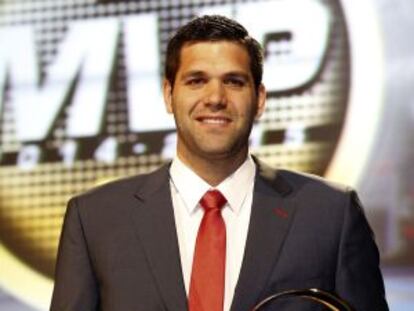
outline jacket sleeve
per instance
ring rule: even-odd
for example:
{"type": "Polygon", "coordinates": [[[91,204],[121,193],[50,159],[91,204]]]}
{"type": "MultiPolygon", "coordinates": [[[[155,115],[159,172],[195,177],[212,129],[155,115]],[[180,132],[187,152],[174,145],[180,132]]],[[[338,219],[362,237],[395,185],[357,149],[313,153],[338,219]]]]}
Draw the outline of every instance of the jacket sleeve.
{"type": "Polygon", "coordinates": [[[87,311],[98,310],[99,298],[99,293],[96,278],[94,274],[81,220],[76,199],[70,199],[65,217],[59,245],[55,274],[55,282],[50,311],[87,311]]]}
{"type": "Polygon", "coordinates": [[[339,253],[336,274],[336,291],[340,297],[347,301],[358,311],[389,311],[385,297],[384,284],[379,265],[379,253],[374,240],[374,236],[365,216],[360,202],[355,192],[350,191],[348,196],[347,205],[344,211],[343,223],[339,248],[339,253]]]}

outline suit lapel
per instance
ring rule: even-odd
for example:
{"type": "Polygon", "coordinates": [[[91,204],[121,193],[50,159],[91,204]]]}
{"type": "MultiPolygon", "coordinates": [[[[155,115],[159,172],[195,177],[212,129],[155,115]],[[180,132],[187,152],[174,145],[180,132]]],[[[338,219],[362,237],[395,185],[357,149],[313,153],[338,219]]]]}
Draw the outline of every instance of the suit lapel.
{"type": "MultiPolygon", "coordinates": [[[[255,183],[251,216],[243,261],[231,308],[232,311],[249,310],[257,303],[266,288],[268,278],[275,266],[289,227],[293,218],[295,206],[290,194],[293,190],[289,183],[276,171],[267,167],[262,163],[258,163],[258,170],[255,183]]],[[[138,238],[143,246],[156,283],[167,310],[176,311],[187,310],[187,299],[182,274],[177,235],[175,225],[170,191],[168,166],[165,166],[156,172],[148,176],[144,183],[140,186],[135,195],[137,204],[134,208],[132,215],[138,238]]]]}
{"type": "Polygon", "coordinates": [[[258,301],[268,282],[269,277],[276,264],[279,255],[294,213],[294,205],[292,200],[288,195],[292,192],[292,188],[283,177],[274,170],[269,168],[264,165],[259,163],[255,183],[251,216],[243,261],[231,308],[232,311],[250,310],[258,301]]]}
{"type": "Polygon", "coordinates": [[[138,237],[144,247],[146,255],[157,285],[167,310],[178,311],[182,311],[187,309],[187,302],[181,267],[180,257],[169,184],[169,167],[165,166],[148,177],[144,184],[140,186],[135,195],[138,205],[134,208],[133,219],[138,237]]]}

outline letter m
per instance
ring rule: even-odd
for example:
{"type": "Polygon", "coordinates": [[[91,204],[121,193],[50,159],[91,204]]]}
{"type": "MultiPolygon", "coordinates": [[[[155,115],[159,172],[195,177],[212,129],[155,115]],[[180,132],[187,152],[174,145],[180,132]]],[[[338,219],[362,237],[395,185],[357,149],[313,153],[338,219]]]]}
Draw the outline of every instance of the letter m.
{"type": "Polygon", "coordinates": [[[68,137],[80,137],[96,135],[100,131],[105,104],[108,91],[111,72],[113,68],[119,30],[119,23],[117,19],[109,18],[75,22],[69,25],[66,35],[57,48],[57,54],[53,62],[46,66],[44,78],[42,82],[36,51],[34,34],[32,26],[19,26],[0,28],[0,110],[2,110],[6,80],[10,83],[10,100],[14,114],[17,139],[22,142],[31,141],[38,141],[46,138],[52,127],[57,116],[62,109],[75,85],[75,88],[66,126],[68,137]]]}

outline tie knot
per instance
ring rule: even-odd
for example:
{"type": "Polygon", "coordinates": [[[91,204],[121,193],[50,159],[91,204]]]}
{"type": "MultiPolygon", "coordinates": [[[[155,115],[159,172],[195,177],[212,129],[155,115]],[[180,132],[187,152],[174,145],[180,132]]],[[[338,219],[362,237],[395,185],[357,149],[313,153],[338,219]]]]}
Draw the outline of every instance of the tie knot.
{"type": "Polygon", "coordinates": [[[209,190],[211,191],[207,191],[201,199],[200,202],[201,205],[206,211],[214,209],[220,209],[224,206],[227,201],[225,197],[222,195],[220,191],[216,190],[209,190]]]}

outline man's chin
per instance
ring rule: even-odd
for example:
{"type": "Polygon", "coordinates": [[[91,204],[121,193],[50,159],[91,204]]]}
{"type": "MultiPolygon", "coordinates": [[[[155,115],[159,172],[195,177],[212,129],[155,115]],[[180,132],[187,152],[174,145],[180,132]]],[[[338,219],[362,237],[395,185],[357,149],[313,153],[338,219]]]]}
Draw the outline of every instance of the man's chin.
{"type": "Polygon", "coordinates": [[[208,159],[212,161],[222,160],[226,160],[230,159],[235,160],[238,158],[245,157],[247,154],[247,148],[239,148],[235,149],[231,148],[219,148],[215,147],[217,148],[204,148],[200,150],[200,154],[203,158],[208,159]]]}

